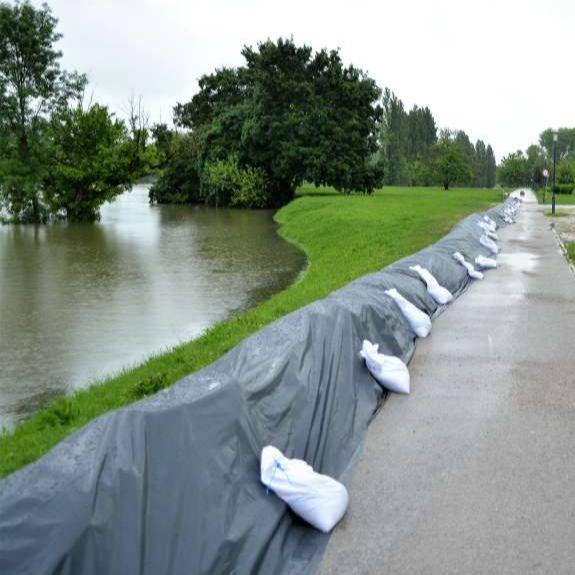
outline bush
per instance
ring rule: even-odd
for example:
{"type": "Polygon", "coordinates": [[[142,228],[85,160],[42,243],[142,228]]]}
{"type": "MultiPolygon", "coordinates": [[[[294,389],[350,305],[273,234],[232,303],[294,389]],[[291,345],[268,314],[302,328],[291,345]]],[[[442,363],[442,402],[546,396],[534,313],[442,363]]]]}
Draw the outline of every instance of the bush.
{"type": "Polygon", "coordinates": [[[236,158],[232,156],[224,160],[208,163],[205,168],[202,177],[202,196],[209,205],[248,208],[264,208],[268,203],[268,190],[264,173],[259,169],[248,166],[240,167],[236,158]]]}
{"type": "Polygon", "coordinates": [[[78,409],[69,398],[61,398],[50,404],[45,410],[41,411],[38,417],[39,426],[43,429],[63,425],[65,426],[70,424],[78,415],[78,409]]]}
{"type": "Polygon", "coordinates": [[[150,202],[161,204],[184,204],[197,203],[201,201],[201,189],[200,178],[202,162],[198,150],[198,139],[192,134],[174,140],[172,157],[154,185],[150,189],[149,196],[150,202]]]}
{"type": "Polygon", "coordinates": [[[185,157],[179,157],[173,161],[167,169],[163,172],[154,185],[150,188],[149,195],[150,202],[160,204],[180,204],[197,203],[200,199],[200,178],[196,164],[185,157]]]}
{"type": "MultiPolygon", "coordinates": [[[[554,186],[554,190],[556,194],[572,194],[574,187],[575,189],[575,184],[570,183],[572,184],[557,184],[554,186]]],[[[553,192],[553,188],[552,186],[552,190],[553,192]]]]}

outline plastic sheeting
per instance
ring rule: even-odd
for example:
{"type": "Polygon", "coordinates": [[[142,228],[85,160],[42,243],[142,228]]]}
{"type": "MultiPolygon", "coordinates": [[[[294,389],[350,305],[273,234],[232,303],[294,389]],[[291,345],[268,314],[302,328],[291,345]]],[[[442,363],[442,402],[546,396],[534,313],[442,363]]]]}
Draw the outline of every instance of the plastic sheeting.
{"type": "MultiPolygon", "coordinates": [[[[259,455],[263,446],[273,444],[289,456],[305,460],[318,471],[348,483],[370,421],[385,395],[356,353],[365,338],[380,344],[380,350],[408,362],[414,351],[415,336],[395,302],[383,293],[393,287],[430,316],[441,311],[410,266],[423,265],[454,295],[460,295],[470,282],[467,271],[451,257],[458,250],[468,261],[491,253],[478,241],[483,231],[477,224],[484,214],[467,217],[439,242],[380,271],[357,280],[325,298],[288,315],[255,333],[213,364],[152,397],[100,417],[57,445],[42,459],[0,481],[0,574],[143,574],[295,574],[313,572],[329,537],[305,524],[259,482],[259,455]]],[[[503,205],[486,212],[502,226],[503,205]]]]}

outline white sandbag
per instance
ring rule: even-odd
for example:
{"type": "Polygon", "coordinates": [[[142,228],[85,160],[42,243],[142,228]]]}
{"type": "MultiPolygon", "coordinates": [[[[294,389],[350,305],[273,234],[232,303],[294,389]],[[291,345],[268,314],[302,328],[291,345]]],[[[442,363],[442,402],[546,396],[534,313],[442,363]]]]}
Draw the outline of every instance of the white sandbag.
{"type": "Polygon", "coordinates": [[[493,269],[497,268],[497,260],[480,255],[475,258],[475,265],[481,269],[493,269]]]}
{"type": "Polygon", "coordinates": [[[511,224],[515,223],[513,219],[512,218],[508,216],[504,216],[504,220],[507,224],[511,224]]]}
{"type": "Polygon", "coordinates": [[[431,320],[428,315],[402,296],[395,288],[385,290],[385,293],[393,299],[408,322],[413,332],[420,338],[425,338],[431,330],[432,325],[431,320]]]}
{"type": "Polygon", "coordinates": [[[488,237],[494,240],[498,240],[499,239],[497,234],[493,230],[486,222],[478,222],[478,225],[488,237]]]}
{"type": "Polygon", "coordinates": [[[498,254],[499,250],[497,246],[494,241],[489,238],[484,234],[480,237],[480,243],[494,254],[498,254]]]}
{"type": "Polygon", "coordinates": [[[394,392],[402,394],[409,394],[410,390],[410,378],[408,369],[405,363],[399,358],[395,356],[385,355],[378,352],[379,344],[373,344],[367,340],[364,340],[360,351],[360,355],[365,361],[368,369],[377,382],[387,389],[394,392]]]}
{"type": "Polygon", "coordinates": [[[465,267],[467,271],[469,276],[473,279],[483,280],[484,275],[479,271],[477,271],[471,263],[466,261],[463,255],[459,252],[453,253],[453,258],[457,261],[464,267],[465,267]]]}
{"type": "Polygon", "coordinates": [[[483,218],[486,223],[492,228],[492,231],[495,231],[497,228],[497,223],[487,215],[484,215],[483,218]]]}
{"type": "Polygon", "coordinates": [[[492,225],[485,221],[481,221],[476,224],[485,231],[488,232],[492,232],[494,233],[496,228],[492,225]]]}
{"type": "Polygon", "coordinates": [[[317,473],[303,460],[286,458],[276,447],[267,446],[262,449],[260,467],[260,476],[261,482],[274,492],[299,516],[316,528],[325,533],[331,531],[344,515],[348,505],[349,497],[345,486],[331,477],[317,473]]]}
{"type": "Polygon", "coordinates": [[[419,264],[414,266],[410,266],[410,269],[416,272],[426,285],[428,292],[437,303],[441,305],[445,305],[453,300],[453,295],[445,287],[441,286],[433,275],[427,269],[422,267],[419,264]]]}

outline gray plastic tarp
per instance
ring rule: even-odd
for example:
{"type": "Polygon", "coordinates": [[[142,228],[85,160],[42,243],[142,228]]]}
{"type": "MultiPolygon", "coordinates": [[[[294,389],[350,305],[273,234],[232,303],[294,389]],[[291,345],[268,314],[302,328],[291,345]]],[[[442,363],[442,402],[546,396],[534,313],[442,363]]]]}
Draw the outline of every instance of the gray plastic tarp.
{"type": "MultiPolygon", "coordinates": [[[[311,572],[319,561],[328,538],[296,518],[281,500],[259,482],[259,455],[263,446],[273,444],[288,456],[304,459],[318,471],[348,482],[369,424],[385,394],[359,359],[358,352],[364,338],[380,344],[380,352],[396,355],[408,362],[415,349],[414,335],[392,299],[383,293],[392,286],[418,307],[432,316],[440,311],[420,280],[408,267],[416,263],[428,268],[441,284],[458,296],[470,283],[466,270],[451,257],[458,250],[471,262],[478,254],[491,255],[479,242],[481,213],[465,218],[441,241],[380,271],[357,280],[325,298],[285,316],[251,336],[213,364],[152,397],[100,417],[60,443],[42,459],[0,481],[0,571],[1,575],[91,574],[290,574],[311,572]]],[[[502,204],[486,212],[500,225],[504,225],[502,204]]]]}

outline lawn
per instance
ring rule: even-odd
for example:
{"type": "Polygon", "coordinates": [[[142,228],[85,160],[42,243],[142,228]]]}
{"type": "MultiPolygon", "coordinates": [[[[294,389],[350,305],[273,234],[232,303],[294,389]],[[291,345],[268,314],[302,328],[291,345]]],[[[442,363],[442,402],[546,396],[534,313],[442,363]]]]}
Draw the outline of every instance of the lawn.
{"type": "Polygon", "coordinates": [[[447,191],[431,188],[384,188],[371,196],[341,195],[328,189],[305,186],[298,191],[298,197],[276,214],[281,235],[305,251],[309,262],[306,273],[289,288],[250,310],[214,326],[201,337],[150,359],[141,365],[64,399],[59,400],[29,419],[20,423],[12,433],[4,433],[0,439],[0,478],[38,458],[59,441],[99,415],[127,404],[162,388],[216,360],[247,336],[274,320],[327,294],[360,276],[381,268],[402,257],[419,250],[445,235],[457,221],[472,212],[485,209],[501,199],[500,194],[492,190],[455,189],[447,191]]]}
{"type": "MultiPolygon", "coordinates": [[[[575,194],[556,194],[556,206],[565,205],[571,205],[575,204],[575,194]]],[[[546,194],[541,191],[537,191],[536,194],[538,203],[547,205],[551,205],[552,199],[552,194],[548,190],[546,194]],[[543,201],[543,196],[545,195],[545,203],[543,201]]]]}

